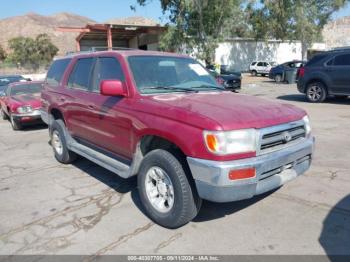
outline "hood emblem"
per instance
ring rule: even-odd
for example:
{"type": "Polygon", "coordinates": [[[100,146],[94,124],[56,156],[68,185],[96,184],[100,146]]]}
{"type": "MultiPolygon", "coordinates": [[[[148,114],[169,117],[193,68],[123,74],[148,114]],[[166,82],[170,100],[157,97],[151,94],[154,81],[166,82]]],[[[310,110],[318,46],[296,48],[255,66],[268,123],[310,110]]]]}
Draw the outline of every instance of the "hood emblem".
{"type": "Polygon", "coordinates": [[[282,133],[282,138],[284,143],[287,143],[291,141],[292,139],[292,138],[291,134],[287,131],[286,131],[282,133]]]}

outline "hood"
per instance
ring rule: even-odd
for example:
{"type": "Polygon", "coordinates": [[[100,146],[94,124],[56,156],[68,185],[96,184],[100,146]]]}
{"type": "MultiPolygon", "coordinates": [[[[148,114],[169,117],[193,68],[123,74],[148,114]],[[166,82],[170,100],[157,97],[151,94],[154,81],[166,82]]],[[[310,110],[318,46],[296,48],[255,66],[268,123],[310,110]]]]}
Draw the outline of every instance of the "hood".
{"type": "Polygon", "coordinates": [[[41,107],[41,101],[40,94],[23,94],[25,95],[21,95],[11,96],[11,102],[16,108],[20,106],[30,106],[34,109],[37,109],[41,107]]]}
{"type": "Polygon", "coordinates": [[[280,103],[251,96],[232,93],[233,92],[199,92],[201,93],[168,94],[145,96],[142,98],[144,104],[143,111],[148,111],[154,114],[160,115],[166,118],[172,118],[175,120],[185,122],[191,125],[210,130],[231,130],[249,128],[262,128],[294,121],[299,120],[306,114],[304,111],[292,105],[280,103]]]}

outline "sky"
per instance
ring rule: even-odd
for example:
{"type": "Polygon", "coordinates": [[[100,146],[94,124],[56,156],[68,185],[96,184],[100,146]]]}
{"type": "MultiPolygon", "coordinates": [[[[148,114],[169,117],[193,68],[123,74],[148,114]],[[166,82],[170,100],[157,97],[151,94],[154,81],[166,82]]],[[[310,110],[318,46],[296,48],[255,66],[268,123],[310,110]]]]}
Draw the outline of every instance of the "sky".
{"type": "MultiPolygon", "coordinates": [[[[98,22],[104,22],[112,18],[132,16],[143,16],[148,18],[152,18],[160,23],[164,23],[165,19],[160,19],[162,14],[159,0],[149,0],[151,3],[143,7],[137,5],[135,0],[1,0],[0,19],[13,16],[21,15],[32,12],[38,13],[44,15],[50,15],[61,12],[69,12],[89,17],[98,22]],[[136,5],[136,12],[132,11],[130,8],[131,5],[136,5]]],[[[350,16],[350,3],[345,7],[333,15],[334,18],[338,18],[344,16],[350,16]]]]}
{"type": "Polygon", "coordinates": [[[162,13],[159,0],[152,0],[147,6],[143,7],[136,4],[136,0],[1,0],[0,15],[0,19],[8,17],[21,15],[32,12],[38,13],[42,15],[50,15],[61,12],[67,12],[89,17],[98,22],[104,22],[112,18],[135,16],[143,16],[148,18],[152,18],[159,22],[163,21],[159,19],[162,15],[162,13]],[[130,8],[131,5],[136,5],[136,12],[132,11],[130,8]]]}

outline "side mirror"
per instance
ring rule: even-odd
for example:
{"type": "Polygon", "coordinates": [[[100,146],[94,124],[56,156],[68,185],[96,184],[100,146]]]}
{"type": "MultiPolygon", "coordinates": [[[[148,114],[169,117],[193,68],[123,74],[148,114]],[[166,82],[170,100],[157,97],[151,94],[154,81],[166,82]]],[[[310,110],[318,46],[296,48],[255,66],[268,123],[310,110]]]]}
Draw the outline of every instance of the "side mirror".
{"type": "Polygon", "coordinates": [[[109,96],[126,96],[126,93],[124,89],[123,84],[120,80],[102,80],[100,84],[100,92],[102,95],[109,96]]]}

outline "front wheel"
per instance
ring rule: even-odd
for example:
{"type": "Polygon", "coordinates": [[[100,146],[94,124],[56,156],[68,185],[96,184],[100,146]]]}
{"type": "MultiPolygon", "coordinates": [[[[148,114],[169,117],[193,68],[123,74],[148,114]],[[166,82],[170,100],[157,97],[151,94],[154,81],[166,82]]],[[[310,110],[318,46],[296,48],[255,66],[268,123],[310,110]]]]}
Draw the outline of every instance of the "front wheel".
{"type": "Polygon", "coordinates": [[[141,201],[148,216],[154,221],[160,225],[169,228],[177,228],[189,222],[196,216],[199,211],[201,202],[193,185],[189,179],[193,179],[187,175],[184,167],[174,155],[165,150],[157,149],[147,154],[142,162],[138,176],[138,187],[141,201]]]}
{"type": "Polygon", "coordinates": [[[7,120],[8,118],[8,117],[5,112],[4,112],[2,108],[0,108],[0,115],[2,120],[7,120]]]}
{"type": "Polygon", "coordinates": [[[15,118],[11,115],[10,114],[10,119],[11,125],[13,130],[17,131],[22,129],[22,125],[21,124],[18,120],[14,119],[15,118]]]}
{"type": "Polygon", "coordinates": [[[322,83],[318,82],[315,82],[308,85],[306,91],[306,95],[309,102],[315,103],[319,103],[323,102],[326,98],[327,96],[327,92],[325,87],[322,83]]]}
{"type": "Polygon", "coordinates": [[[282,75],[278,74],[276,75],[275,75],[274,79],[276,83],[278,83],[282,82],[282,75]]]}
{"type": "Polygon", "coordinates": [[[252,76],[257,76],[257,71],[254,70],[251,72],[252,76]]]}

